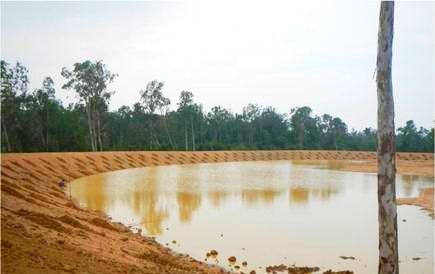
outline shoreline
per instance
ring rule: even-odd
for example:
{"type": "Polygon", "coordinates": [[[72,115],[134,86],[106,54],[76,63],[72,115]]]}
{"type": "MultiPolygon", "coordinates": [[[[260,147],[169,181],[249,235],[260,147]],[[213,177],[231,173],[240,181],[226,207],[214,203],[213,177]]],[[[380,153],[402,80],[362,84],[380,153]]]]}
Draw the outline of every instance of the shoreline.
{"type": "Polygon", "coordinates": [[[434,187],[430,187],[432,188],[426,188],[422,189],[417,197],[405,198],[398,198],[397,200],[397,204],[398,206],[403,205],[412,205],[420,207],[425,210],[429,212],[429,214],[433,219],[434,217],[434,187]]]}
{"type": "MultiPolygon", "coordinates": [[[[110,219],[99,213],[83,209],[72,203],[56,183],[62,178],[69,182],[78,178],[95,174],[129,168],[164,165],[265,160],[295,160],[305,162],[324,160],[340,163],[343,170],[366,172],[376,172],[376,154],[371,152],[327,151],[220,151],[214,152],[144,152],[42,153],[2,154],[1,186],[2,192],[2,260],[4,273],[57,273],[61,272],[82,273],[117,273],[125,271],[132,273],[220,273],[224,270],[216,266],[205,264],[186,255],[177,254],[148,237],[133,233],[124,225],[117,223],[111,223],[110,219]],[[363,162],[350,162],[354,160],[363,162]]],[[[398,174],[428,176],[433,177],[433,154],[413,153],[398,154],[398,174]]]]}

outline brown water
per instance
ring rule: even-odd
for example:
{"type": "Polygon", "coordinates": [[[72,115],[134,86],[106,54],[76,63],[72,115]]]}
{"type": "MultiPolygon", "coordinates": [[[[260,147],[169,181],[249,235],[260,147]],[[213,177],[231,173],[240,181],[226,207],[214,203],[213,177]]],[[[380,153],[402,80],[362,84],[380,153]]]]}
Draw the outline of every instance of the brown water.
{"type": "MultiPolygon", "coordinates": [[[[289,161],[270,161],[265,162],[241,162],[152,167],[125,170],[101,174],[76,180],[71,185],[71,194],[82,206],[105,212],[115,220],[142,230],[144,235],[154,235],[159,242],[181,253],[187,253],[199,260],[205,260],[207,252],[215,248],[219,253],[216,259],[208,258],[207,263],[217,263],[231,270],[227,258],[235,255],[241,271],[248,272],[254,268],[258,274],[264,272],[265,266],[278,264],[318,266],[323,270],[352,270],[356,273],[377,273],[377,186],[375,174],[348,172],[330,169],[339,167],[326,162],[308,165],[289,161]],[[338,256],[353,256],[357,260],[343,260],[338,256]],[[242,261],[247,261],[248,267],[241,266],[242,261]]],[[[434,220],[416,206],[399,206],[398,211],[400,265],[401,273],[433,273],[434,261],[434,220]],[[412,260],[419,256],[422,260],[412,260]]],[[[433,186],[433,179],[408,176],[397,176],[397,197],[417,196],[420,188],[433,186]]]]}

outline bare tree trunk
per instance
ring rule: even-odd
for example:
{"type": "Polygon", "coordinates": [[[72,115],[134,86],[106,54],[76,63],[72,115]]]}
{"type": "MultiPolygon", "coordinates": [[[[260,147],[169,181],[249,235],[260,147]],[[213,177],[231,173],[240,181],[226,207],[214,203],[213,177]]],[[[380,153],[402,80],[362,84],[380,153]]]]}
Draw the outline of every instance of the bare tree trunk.
{"type": "Polygon", "coordinates": [[[43,148],[46,148],[45,140],[44,131],[44,127],[45,126],[41,125],[41,129],[39,130],[39,134],[41,139],[41,143],[43,148]]]}
{"type": "Polygon", "coordinates": [[[101,122],[101,117],[99,113],[97,115],[97,133],[99,148],[100,151],[103,151],[103,145],[101,135],[102,135],[101,122]]]}
{"type": "Polygon", "coordinates": [[[153,126],[153,122],[152,120],[153,118],[151,113],[150,116],[150,149],[152,150],[154,146],[153,147],[154,139],[153,126]]]}
{"type": "Polygon", "coordinates": [[[9,137],[8,135],[6,126],[4,121],[3,120],[1,124],[2,128],[2,133],[5,139],[6,147],[6,151],[9,152],[11,151],[11,146],[9,141],[9,137]]]}
{"type": "Polygon", "coordinates": [[[248,137],[248,144],[251,146],[253,146],[253,142],[254,136],[253,138],[254,134],[253,129],[251,122],[252,124],[252,121],[250,121],[248,127],[248,132],[249,130],[248,137]]]}
{"type": "Polygon", "coordinates": [[[174,146],[174,145],[171,135],[168,128],[166,118],[166,114],[163,114],[162,112],[161,116],[163,117],[163,121],[166,133],[170,144],[172,149],[176,148],[174,146]]]}
{"type": "Polygon", "coordinates": [[[49,145],[49,113],[48,102],[46,105],[46,130],[45,134],[46,132],[45,141],[46,147],[46,151],[48,151],[49,145]]]}
{"type": "Polygon", "coordinates": [[[300,131],[298,133],[298,143],[299,149],[302,149],[303,148],[305,129],[304,123],[302,122],[300,126],[300,131]]]}
{"type": "Polygon", "coordinates": [[[91,144],[92,151],[96,151],[95,143],[94,130],[92,112],[92,107],[90,103],[91,102],[87,102],[86,109],[87,107],[87,114],[89,131],[91,144]]]}
{"type": "Polygon", "coordinates": [[[93,148],[94,146],[93,151],[97,151],[98,150],[97,143],[97,138],[96,133],[97,135],[96,128],[96,116],[95,109],[92,108],[91,116],[91,120],[92,136],[93,148]]]}
{"type": "Polygon", "coordinates": [[[195,137],[193,125],[193,117],[191,120],[191,125],[192,141],[192,150],[195,151],[195,137]]]}
{"type": "Polygon", "coordinates": [[[160,148],[160,144],[159,139],[157,135],[154,135],[154,143],[156,144],[157,148],[160,148]]]}
{"type": "Polygon", "coordinates": [[[377,130],[377,138],[378,146],[377,150],[378,166],[378,210],[379,232],[379,266],[378,270],[379,274],[399,274],[398,253],[397,218],[395,183],[395,149],[394,106],[391,75],[392,57],[393,28],[394,18],[394,2],[390,2],[381,2],[378,39],[377,72],[378,121],[377,130]]]}
{"type": "Polygon", "coordinates": [[[188,137],[187,130],[186,121],[185,123],[185,150],[188,151],[188,137]]]}

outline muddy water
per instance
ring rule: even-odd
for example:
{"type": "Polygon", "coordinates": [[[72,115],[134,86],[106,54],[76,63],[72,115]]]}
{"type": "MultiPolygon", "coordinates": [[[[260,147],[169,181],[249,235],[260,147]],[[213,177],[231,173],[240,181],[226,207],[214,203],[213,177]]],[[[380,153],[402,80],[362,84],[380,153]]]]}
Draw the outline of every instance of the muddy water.
{"type": "MultiPolygon", "coordinates": [[[[340,171],[340,166],[325,162],[307,165],[300,162],[282,161],[269,161],[168,166],[133,169],[101,174],[80,179],[71,184],[71,194],[82,206],[105,212],[115,220],[142,229],[143,234],[155,236],[158,241],[181,253],[187,253],[200,260],[205,260],[207,252],[214,248],[220,254],[215,258],[208,258],[207,263],[216,263],[230,269],[240,264],[240,271],[248,272],[253,269],[262,274],[266,265],[278,264],[318,266],[323,270],[329,269],[340,270],[348,269],[360,273],[377,273],[377,218],[376,175],[370,174],[340,171]],[[228,256],[236,256],[237,261],[235,265],[230,266],[227,260],[228,256]],[[338,256],[354,256],[355,260],[344,260],[338,256]],[[247,267],[242,267],[242,261],[247,261],[247,267]]],[[[434,255],[434,221],[425,212],[414,206],[399,206],[398,211],[400,263],[401,273],[433,273],[434,255]]],[[[433,185],[433,179],[405,176],[397,176],[397,197],[410,197],[418,195],[419,189],[433,185]]]]}

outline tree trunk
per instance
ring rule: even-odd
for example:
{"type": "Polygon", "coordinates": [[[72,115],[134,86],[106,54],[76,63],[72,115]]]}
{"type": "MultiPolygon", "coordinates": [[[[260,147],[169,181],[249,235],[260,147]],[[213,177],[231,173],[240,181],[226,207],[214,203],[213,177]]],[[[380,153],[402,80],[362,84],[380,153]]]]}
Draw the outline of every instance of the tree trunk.
{"type": "Polygon", "coordinates": [[[96,151],[94,134],[94,130],[92,114],[92,110],[91,103],[88,101],[86,105],[87,111],[88,124],[89,132],[90,136],[91,146],[92,151],[96,151]]]}
{"type": "Polygon", "coordinates": [[[150,150],[153,150],[154,137],[153,132],[153,120],[152,122],[153,117],[151,113],[150,116],[150,150]]]}
{"type": "Polygon", "coordinates": [[[301,122],[298,134],[298,145],[299,149],[303,149],[304,137],[305,132],[303,131],[305,131],[305,127],[303,122],[301,122]]]}
{"type": "Polygon", "coordinates": [[[391,73],[392,59],[393,25],[394,21],[394,2],[390,2],[381,2],[378,39],[377,72],[377,80],[378,115],[377,136],[378,146],[377,150],[378,166],[378,210],[379,232],[379,266],[378,270],[379,274],[399,274],[398,253],[397,216],[395,186],[395,149],[394,108],[391,73]]]}
{"type": "Polygon", "coordinates": [[[45,136],[46,134],[45,138],[46,150],[47,152],[49,149],[49,110],[48,103],[47,101],[46,108],[46,129],[45,136]]]}
{"type": "Polygon", "coordinates": [[[2,124],[2,133],[4,136],[5,141],[6,145],[6,151],[9,152],[11,151],[11,146],[9,141],[9,137],[7,131],[6,124],[5,126],[5,121],[2,121],[1,126],[2,124]]]}
{"type": "Polygon", "coordinates": [[[191,119],[191,125],[192,141],[192,150],[195,151],[195,137],[193,123],[193,119],[191,119]]]}
{"type": "Polygon", "coordinates": [[[91,108],[92,112],[91,113],[91,124],[93,139],[93,147],[94,147],[93,151],[98,151],[97,139],[96,122],[96,114],[95,109],[91,108]]]}
{"type": "Polygon", "coordinates": [[[188,151],[188,137],[187,130],[186,121],[185,123],[185,150],[188,151]]]}
{"type": "Polygon", "coordinates": [[[101,117],[99,113],[97,113],[97,132],[99,151],[103,151],[103,146],[102,139],[101,134],[102,136],[101,121],[101,117]]]}
{"type": "Polygon", "coordinates": [[[39,130],[38,131],[39,134],[41,139],[41,143],[43,148],[46,148],[45,140],[44,131],[44,127],[45,126],[41,125],[41,129],[39,130]]]}
{"type": "Polygon", "coordinates": [[[166,114],[161,113],[161,115],[163,118],[163,122],[167,136],[171,147],[173,149],[175,148],[171,135],[168,128],[166,118],[166,114]]]}

